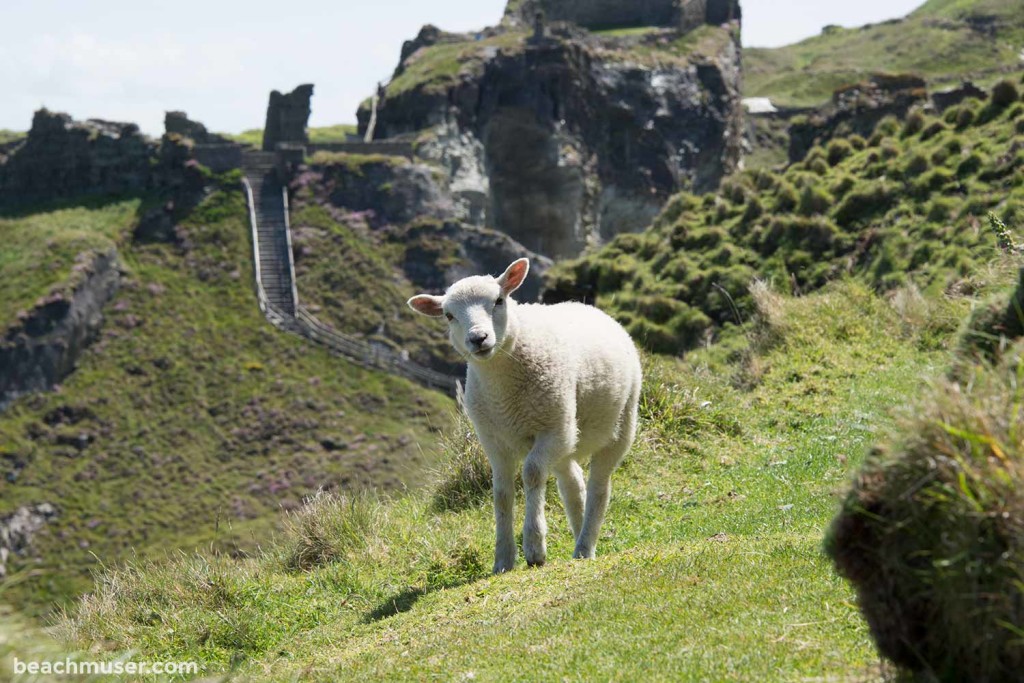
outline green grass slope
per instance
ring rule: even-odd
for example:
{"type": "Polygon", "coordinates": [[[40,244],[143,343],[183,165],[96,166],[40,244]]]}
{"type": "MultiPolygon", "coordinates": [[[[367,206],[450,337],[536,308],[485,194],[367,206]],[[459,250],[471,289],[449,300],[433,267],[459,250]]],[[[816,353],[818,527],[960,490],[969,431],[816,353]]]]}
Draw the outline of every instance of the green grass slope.
{"type": "Polygon", "coordinates": [[[910,282],[930,293],[972,288],[977,271],[997,254],[997,237],[987,229],[986,213],[993,211],[1012,227],[1024,220],[1024,151],[1018,142],[1024,131],[1024,102],[1000,106],[969,100],[938,119],[913,113],[906,122],[884,119],[869,140],[858,137],[832,140],[826,148],[813,148],[805,160],[778,173],[762,169],[740,173],[724,181],[717,195],[677,194],[646,233],[621,235],[591,254],[556,266],[548,275],[548,293],[570,298],[582,296],[611,312],[641,341],[655,351],[675,353],[700,344],[715,326],[738,323],[751,313],[748,285],[756,277],[774,281],[781,288],[805,293],[849,272],[885,291],[910,282]]]}
{"type": "Polygon", "coordinates": [[[262,556],[241,560],[203,555],[135,565],[106,575],[96,591],[62,622],[60,631],[70,649],[103,645],[115,653],[129,648],[145,657],[198,659],[209,674],[233,667],[241,678],[260,680],[410,680],[436,677],[484,680],[541,680],[639,678],[647,680],[804,680],[829,676],[866,677],[876,672],[876,656],[848,589],[831,570],[820,549],[823,532],[836,507],[836,494],[860,462],[892,406],[901,405],[948,356],[936,347],[933,319],[963,314],[968,301],[958,298],[912,316],[858,284],[847,283],[799,300],[762,292],[758,327],[681,361],[657,357],[647,359],[640,435],[628,460],[615,476],[613,499],[595,562],[571,561],[571,538],[553,485],[548,495],[549,565],[490,577],[493,523],[488,501],[446,512],[424,494],[388,501],[319,499],[293,518],[288,530],[262,556]],[[757,382],[737,381],[757,368],[757,382]]]}
{"type": "Polygon", "coordinates": [[[932,88],[950,87],[968,78],[984,86],[1021,68],[1020,55],[1024,42],[1024,0],[930,0],[904,19],[852,29],[829,27],[821,35],[781,48],[748,48],[744,50],[744,94],[749,97],[769,97],[777,104],[788,106],[816,106],[828,101],[833,91],[842,86],[864,81],[872,73],[913,73],[924,77],[932,88]]]}
{"type": "MultiPolygon", "coordinates": [[[[357,134],[357,126],[353,124],[337,124],[332,126],[312,127],[307,129],[310,143],[321,144],[346,142],[349,135],[357,134]]],[[[240,143],[246,144],[256,147],[262,147],[263,129],[247,129],[239,133],[220,133],[222,136],[240,143]]]]}
{"type": "MultiPolygon", "coordinates": [[[[37,536],[29,560],[34,577],[11,590],[8,598],[34,609],[90,588],[90,571],[137,553],[144,555],[215,542],[218,549],[252,548],[276,525],[281,507],[292,507],[320,487],[347,489],[368,486],[392,489],[415,483],[431,453],[428,434],[448,422],[451,400],[400,379],[360,369],[296,337],[277,332],[260,316],[252,288],[250,231],[242,192],[232,183],[216,190],[180,223],[176,244],[136,244],[122,237],[130,231],[132,202],[52,212],[0,223],[1,229],[25,233],[24,242],[0,271],[2,287],[12,279],[33,284],[31,296],[67,276],[72,251],[121,236],[121,266],[126,272],[121,291],[107,308],[103,337],[82,356],[77,368],[56,391],[21,398],[0,414],[0,516],[24,504],[52,502],[60,516],[37,536]],[[53,266],[54,273],[24,280],[27,265],[53,266]]],[[[27,565],[13,559],[13,570],[27,565]]]]}
{"type": "Polygon", "coordinates": [[[18,313],[30,308],[42,297],[53,294],[70,293],[80,272],[73,267],[79,263],[86,264],[92,253],[109,251],[124,243],[129,236],[140,205],[140,200],[126,200],[120,202],[87,204],[15,217],[0,217],[0,242],[4,245],[0,258],[0,332],[15,321],[18,313]]]}

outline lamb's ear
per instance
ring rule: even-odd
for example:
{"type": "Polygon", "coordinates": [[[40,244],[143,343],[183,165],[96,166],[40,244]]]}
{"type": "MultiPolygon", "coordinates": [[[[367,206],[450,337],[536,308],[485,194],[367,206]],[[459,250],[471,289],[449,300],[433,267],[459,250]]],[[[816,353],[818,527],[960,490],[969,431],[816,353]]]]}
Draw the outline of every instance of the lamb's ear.
{"type": "Polygon", "coordinates": [[[497,280],[503,294],[507,296],[514,292],[521,286],[527,275],[529,270],[529,260],[526,258],[521,258],[510,265],[503,274],[497,280]]]}
{"type": "Polygon", "coordinates": [[[411,298],[407,302],[410,308],[423,315],[431,317],[440,317],[443,315],[442,302],[442,297],[430,295],[422,294],[411,298]]]}

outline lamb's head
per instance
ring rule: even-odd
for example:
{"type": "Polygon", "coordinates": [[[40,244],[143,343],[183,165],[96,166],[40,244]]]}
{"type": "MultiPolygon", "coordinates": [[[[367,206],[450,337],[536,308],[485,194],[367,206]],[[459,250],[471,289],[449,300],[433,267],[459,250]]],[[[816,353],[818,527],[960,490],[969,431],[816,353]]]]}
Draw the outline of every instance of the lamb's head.
{"type": "Polygon", "coordinates": [[[529,269],[529,260],[525,258],[513,262],[500,277],[476,276],[463,279],[450,286],[443,297],[421,294],[410,299],[407,304],[417,312],[432,317],[446,317],[449,323],[449,338],[456,351],[471,361],[486,361],[493,357],[506,341],[509,328],[510,312],[515,302],[510,300],[510,295],[519,288],[526,277],[529,269]]]}

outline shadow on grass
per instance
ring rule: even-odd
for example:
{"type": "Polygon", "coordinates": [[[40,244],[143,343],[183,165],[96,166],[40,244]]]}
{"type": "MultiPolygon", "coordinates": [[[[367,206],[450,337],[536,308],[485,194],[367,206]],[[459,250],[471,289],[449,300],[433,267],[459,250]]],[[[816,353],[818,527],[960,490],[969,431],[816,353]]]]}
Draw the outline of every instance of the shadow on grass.
{"type": "Polygon", "coordinates": [[[466,547],[452,553],[447,557],[432,563],[428,570],[425,585],[411,586],[388,598],[364,617],[364,623],[372,623],[410,610],[420,598],[438,590],[450,589],[473,583],[490,575],[481,553],[473,547],[466,547]]]}

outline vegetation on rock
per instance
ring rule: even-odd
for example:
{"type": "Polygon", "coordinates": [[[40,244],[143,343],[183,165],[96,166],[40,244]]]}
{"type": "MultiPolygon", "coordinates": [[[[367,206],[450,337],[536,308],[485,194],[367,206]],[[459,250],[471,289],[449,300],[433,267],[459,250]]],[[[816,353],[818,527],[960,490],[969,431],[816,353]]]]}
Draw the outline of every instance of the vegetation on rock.
{"type": "Polygon", "coordinates": [[[795,292],[808,292],[838,277],[853,273],[883,292],[911,282],[929,294],[971,289],[974,275],[999,252],[995,235],[984,226],[989,211],[1012,226],[1024,217],[1024,150],[1016,140],[1024,113],[1024,104],[1000,105],[969,100],[946,115],[957,120],[962,112],[972,112],[971,120],[956,130],[941,126],[941,120],[926,117],[910,127],[891,118],[881,121],[870,141],[857,138],[831,140],[826,148],[814,148],[803,161],[777,173],[763,169],[740,173],[726,180],[717,195],[678,194],[671,200],[649,231],[618,236],[605,246],[577,260],[561,263],[548,274],[547,298],[582,297],[613,313],[649,349],[672,354],[696,346],[716,326],[741,323],[751,312],[747,284],[756,276],[795,292]]]}

